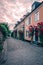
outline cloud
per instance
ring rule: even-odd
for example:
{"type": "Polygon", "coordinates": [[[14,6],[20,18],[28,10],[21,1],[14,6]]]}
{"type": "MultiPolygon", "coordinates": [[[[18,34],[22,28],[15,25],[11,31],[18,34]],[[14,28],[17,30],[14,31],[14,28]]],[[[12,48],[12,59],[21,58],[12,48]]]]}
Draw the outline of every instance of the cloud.
{"type": "Polygon", "coordinates": [[[14,23],[12,22],[16,23],[16,21],[18,21],[22,16],[23,18],[23,15],[31,9],[31,6],[34,1],[42,1],[40,0],[0,0],[0,22],[6,21],[4,22],[9,22],[14,23]]]}

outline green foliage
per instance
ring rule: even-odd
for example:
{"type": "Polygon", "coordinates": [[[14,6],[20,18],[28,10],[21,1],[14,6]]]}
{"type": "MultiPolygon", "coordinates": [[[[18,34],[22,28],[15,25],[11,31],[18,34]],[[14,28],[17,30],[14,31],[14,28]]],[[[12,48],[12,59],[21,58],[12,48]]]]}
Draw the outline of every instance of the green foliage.
{"type": "Polygon", "coordinates": [[[6,37],[8,32],[5,26],[4,25],[0,25],[1,28],[4,35],[4,37],[6,37]]]}
{"type": "Polygon", "coordinates": [[[14,32],[12,32],[11,35],[12,38],[14,33],[14,32]]]}
{"type": "Polygon", "coordinates": [[[0,45],[0,51],[4,50],[3,49],[3,45],[1,43],[0,45]]]}
{"type": "Polygon", "coordinates": [[[32,31],[28,34],[33,37],[34,33],[34,29],[32,29],[32,31]]]}
{"type": "Polygon", "coordinates": [[[9,33],[9,29],[8,25],[4,23],[0,23],[0,31],[1,31],[3,35],[3,39],[1,43],[0,41],[0,51],[4,50],[3,49],[3,45],[2,44],[3,42],[7,37],[9,33]]]}
{"type": "Polygon", "coordinates": [[[0,29],[1,29],[4,36],[5,39],[8,35],[9,33],[9,28],[7,24],[3,23],[0,24],[0,29]]]}
{"type": "Polygon", "coordinates": [[[40,36],[40,40],[42,47],[43,45],[43,34],[41,34],[40,36]]]}
{"type": "Polygon", "coordinates": [[[6,28],[8,32],[9,30],[9,28],[7,24],[3,23],[0,24],[0,25],[4,25],[6,28]]]}

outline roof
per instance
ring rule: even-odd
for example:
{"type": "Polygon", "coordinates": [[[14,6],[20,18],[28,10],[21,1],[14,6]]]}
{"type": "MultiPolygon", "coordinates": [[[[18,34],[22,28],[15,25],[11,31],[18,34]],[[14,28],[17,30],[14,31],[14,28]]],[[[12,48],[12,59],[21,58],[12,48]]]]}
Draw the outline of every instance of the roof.
{"type": "MultiPolygon", "coordinates": [[[[42,4],[43,4],[43,0],[36,8],[29,13],[28,11],[28,15],[27,13],[25,16],[21,21],[18,25],[17,23],[17,26],[14,27],[16,27],[22,22],[26,19],[25,18],[26,18],[34,11],[42,4]]],[[[33,4],[34,4],[34,3],[33,2],[33,4]]]]}
{"type": "Polygon", "coordinates": [[[43,2],[43,0],[38,6],[27,15],[28,16],[40,6],[43,2]]]}

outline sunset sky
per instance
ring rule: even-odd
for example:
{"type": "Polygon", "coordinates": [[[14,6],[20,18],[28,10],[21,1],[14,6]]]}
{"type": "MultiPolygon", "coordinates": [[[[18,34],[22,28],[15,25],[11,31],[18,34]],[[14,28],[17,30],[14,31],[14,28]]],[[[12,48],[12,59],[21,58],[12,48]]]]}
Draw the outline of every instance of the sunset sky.
{"type": "Polygon", "coordinates": [[[21,17],[23,17],[23,15],[31,9],[31,6],[34,1],[43,1],[43,0],[0,0],[0,22],[5,22],[12,23],[16,23],[16,21],[20,20],[21,17]]]}

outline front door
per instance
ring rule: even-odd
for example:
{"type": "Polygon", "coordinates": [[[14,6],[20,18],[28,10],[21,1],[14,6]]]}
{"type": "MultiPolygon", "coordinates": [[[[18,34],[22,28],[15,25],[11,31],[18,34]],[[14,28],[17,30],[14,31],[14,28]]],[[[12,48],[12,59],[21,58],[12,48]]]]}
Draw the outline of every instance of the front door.
{"type": "Polygon", "coordinates": [[[35,32],[35,41],[38,41],[38,32],[35,32]]]}
{"type": "Polygon", "coordinates": [[[21,30],[19,33],[19,39],[23,40],[24,38],[24,34],[21,30]]]}

